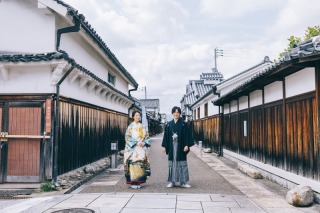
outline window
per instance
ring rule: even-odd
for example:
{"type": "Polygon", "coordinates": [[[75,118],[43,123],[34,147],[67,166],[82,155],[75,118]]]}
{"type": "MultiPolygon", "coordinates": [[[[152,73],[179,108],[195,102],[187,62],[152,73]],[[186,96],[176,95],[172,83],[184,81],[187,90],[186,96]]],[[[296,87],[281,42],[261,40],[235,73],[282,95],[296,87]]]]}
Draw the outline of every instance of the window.
{"type": "Polygon", "coordinates": [[[115,85],[115,76],[110,74],[109,72],[108,74],[108,82],[112,84],[113,85],[115,85]]]}
{"type": "Polygon", "coordinates": [[[197,118],[200,119],[200,106],[197,110],[198,114],[197,112],[197,118]]]}
{"type": "Polygon", "coordinates": [[[194,121],[195,120],[197,119],[196,114],[196,110],[194,110],[194,115],[193,113],[194,117],[194,121]]]}
{"type": "Polygon", "coordinates": [[[207,102],[204,106],[204,116],[207,117],[208,115],[208,104],[207,102]]]}

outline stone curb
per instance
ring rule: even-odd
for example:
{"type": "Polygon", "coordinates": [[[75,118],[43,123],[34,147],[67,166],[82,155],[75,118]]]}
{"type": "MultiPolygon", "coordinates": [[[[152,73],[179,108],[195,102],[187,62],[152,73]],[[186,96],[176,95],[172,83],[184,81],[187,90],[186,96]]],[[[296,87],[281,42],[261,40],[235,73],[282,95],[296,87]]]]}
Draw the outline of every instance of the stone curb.
{"type": "Polygon", "coordinates": [[[241,171],[250,177],[254,179],[262,179],[263,177],[259,171],[253,168],[246,164],[238,163],[237,165],[239,170],[241,171]]]}
{"type": "Polygon", "coordinates": [[[80,181],[74,185],[73,185],[64,192],[63,194],[69,194],[73,191],[80,187],[82,185],[91,180],[95,177],[106,171],[109,168],[104,168],[106,169],[103,169],[99,171],[85,179],[80,181]]]}

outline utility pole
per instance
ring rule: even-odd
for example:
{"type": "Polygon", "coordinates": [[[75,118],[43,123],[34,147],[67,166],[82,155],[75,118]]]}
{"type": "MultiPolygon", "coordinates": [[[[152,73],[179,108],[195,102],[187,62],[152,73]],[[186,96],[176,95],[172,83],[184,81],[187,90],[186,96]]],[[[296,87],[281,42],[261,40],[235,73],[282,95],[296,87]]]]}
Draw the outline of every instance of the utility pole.
{"type": "Polygon", "coordinates": [[[215,69],[218,70],[217,67],[217,59],[219,56],[223,56],[223,50],[221,50],[217,48],[213,49],[216,51],[214,51],[215,65],[215,69]]]}
{"type": "Polygon", "coordinates": [[[146,85],[145,88],[145,99],[147,99],[147,94],[146,85]]]}

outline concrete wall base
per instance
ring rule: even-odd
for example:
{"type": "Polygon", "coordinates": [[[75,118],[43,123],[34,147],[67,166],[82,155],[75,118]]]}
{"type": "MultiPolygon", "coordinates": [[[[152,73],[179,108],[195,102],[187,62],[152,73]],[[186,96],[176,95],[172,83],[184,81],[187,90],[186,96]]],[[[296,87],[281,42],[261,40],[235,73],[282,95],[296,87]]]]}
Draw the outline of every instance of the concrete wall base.
{"type": "Polygon", "coordinates": [[[311,187],[313,189],[315,197],[314,198],[314,202],[320,204],[320,182],[319,182],[303,177],[266,164],[249,158],[230,151],[225,149],[223,149],[223,156],[226,158],[238,163],[247,163],[247,164],[261,172],[261,175],[265,178],[278,184],[286,188],[291,189],[298,185],[307,185],[311,187]]]}

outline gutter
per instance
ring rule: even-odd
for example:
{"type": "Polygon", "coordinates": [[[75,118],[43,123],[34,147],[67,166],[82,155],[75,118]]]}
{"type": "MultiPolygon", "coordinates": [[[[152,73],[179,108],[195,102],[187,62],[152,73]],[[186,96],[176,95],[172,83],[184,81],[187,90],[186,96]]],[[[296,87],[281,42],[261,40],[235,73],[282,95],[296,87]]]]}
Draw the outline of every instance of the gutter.
{"type": "Polygon", "coordinates": [[[72,65],[62,78],[59,81],[56,85],[56,98],[55,117],[54,142],[53,153],[54,157],[53,168],[53,182],[57,182],[58,170],[58,152],[59,144],[58,146],[59,140],[59,132],[60,124],[59,120],[60,118],[59,114],[60,94],[60,86],[62,83],[72,71],[75,67],[76,66],[72,65]]]}
{"type": "MultiPolygon", "coordinates": [[[[137,91],[138,87],[138,85],[134,88],[129,90],[129,97],[133,97],[131,95],[131,92],[136,91],[137,91]]],[[[134,107],[135,103],[135,100],[134,102],[128,109],[128,115],[130,118],[130,110],[134,107]]]]}
{"type": "Polygon", "coordinates": [[[61,36],[61,34],[65,33],[78,32],[80,30],[81,22],[83,19],[84,21],[84,17],[83,15],[79,15],[79,17],[77,16],[72,16],[75,24],[74,26],[63,28],[57,30],[56,45],[56,50],[59,51],[61,36]]]}
{"type": "MultiPolygon", "coordinates": [[[[75,66],[72,62],[72,66],[69,69],[59,81],[56,85],[56,97],[55,118],[55,122],[53,152],[53,182],[57,182],[58,170],[58,160],[59,136],[59,131],[60,125],[59,121],[60,117],[59,116],[60,111],[59,107],[60,101],[60,86],[67,77],[72,71],[75,67],[75,66]]],[[[56,50],[60,52],[59,50],[60,44],[61,34],[66,33],[77,32],[80,30],[81,20],[84,19],[84,15],[79,15],[79,17],[75,16],[72,16],[75,24],[74,26],[63,28],[57,30],[56,45],[56,50]]]]}

